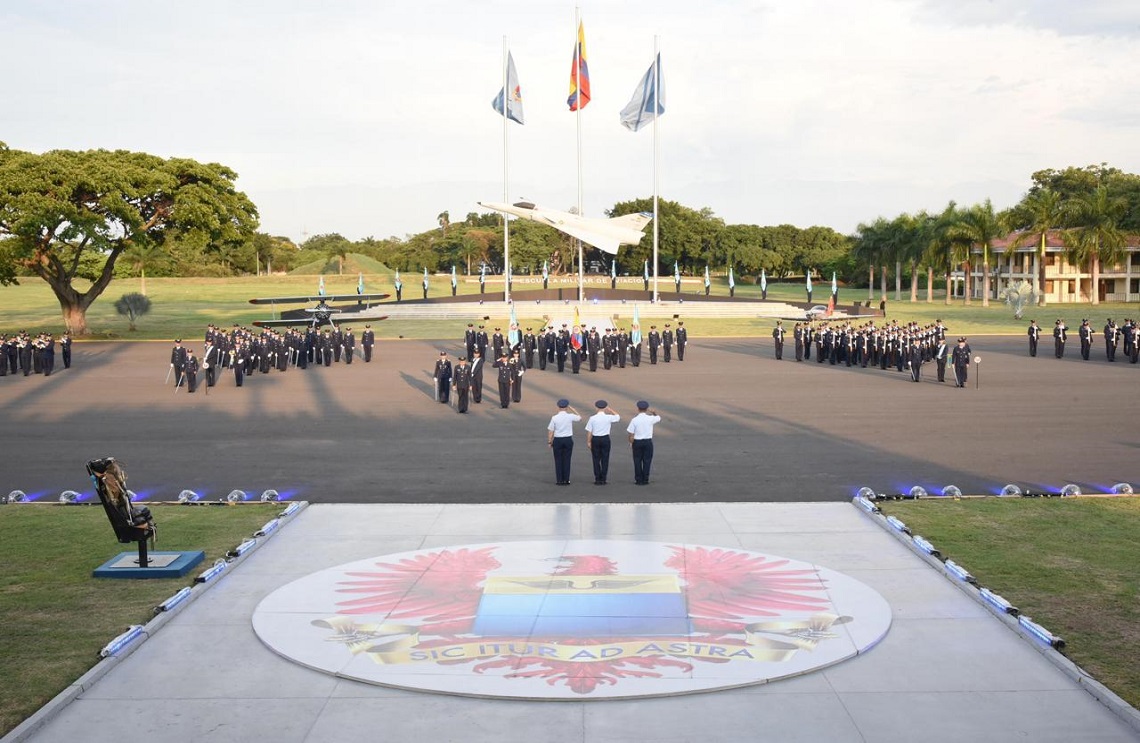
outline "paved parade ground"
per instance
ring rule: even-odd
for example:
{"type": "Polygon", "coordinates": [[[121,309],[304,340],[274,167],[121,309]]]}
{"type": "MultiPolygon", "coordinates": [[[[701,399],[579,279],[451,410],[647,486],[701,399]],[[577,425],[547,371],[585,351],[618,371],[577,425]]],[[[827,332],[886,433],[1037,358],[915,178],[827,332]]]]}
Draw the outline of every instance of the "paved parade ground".
{"type": "MultiPolygon", "coordinates": [[[[308,742],[369,739],[400,741],[804,740],[863,741],[1136,741],[1135,713],[1119,702],[1100,704],[1067,666],[1011,628],[848,499],[861,484],[883,492],[955,484],[968,493],[994,492],[1007,482],[1053,492],[1069,481],[1091,492],[1132,477],[1138,439],[1129,417],[1137,365],[1027,355],[1019,338],[983,338],[970,341],[981,362],[964,389],[935,382],[932,365],[916,385],[907,373],[773,359],[770,343],[753,339],[692,340],[685,362],[584,372],[529,371],[521,403],[501,410],[490,373],[483,403],[464,416],[432,399],[431,371],[441,348],[460,356],[459,342],[382,341],[374,362],[251,376],[239,390],[230,375],[192,395],[165,382],[169,343],[79,343],[72,368],[51,375],[0,379],[6,460],[1,487],[52,500],[65,488],[88,491],[84,461],[111,454],[126,463],[132,489],[152,500],[173,500],[184,487],[215,499],[238,487],[255,495],[267,487],[312,503],[203,590],[131,655],[99,666],[12,735],[32,741],[272,740],[308,742]],[[475,622],[492,639],[508,632],[493,626],[514,614],[493,610],[489,574],[501,584],[550,586],[557,575],[573,588],[665,578],[683,585],[690,642],[665,651],[633,630],[585,637],[575,613],[569,637],[537,640],[525,630],[505,654],[449,621],[475,622]],[[617,435],[608,486],[595,488],[580,423],[569,487],[556,488],[545,427],[562,396],[587,415],[602,397],[627,420],[641,398],[661,413],[650,487],[635,487],[625,436],[617,435]],[[697,623],[772,593],[747,588],[776,568],[772,590],[796,586],[793,603],[750,607],[756,625],[700,632],[697,623]],[[355,614],[344,586],[371,575],[369,606],[355,614]],[[731,666],[701,662],[711,647],[749,657],[731,666]],[[788,660],[753,662],[754,647],[781,648],[788,660]],[[438,575],[399,583],[415,565],[440,565],[438,575]],[[430,660],[437,653],[475,653],[461,663],[430,660]],[[574,652],[575,663],[542,655],[574,652]],[[595,660],[578,658],[605,641],[595,660]],[[389,610],[401,623],[379,625],[389,610]],[[634,652],[628,663],[605,658],[634,652]]],[[[625,613],[639,594],[617,597],[625,613]]]]}
{"type": "Polygon", "coordinates": [[[62,489],[90,490],[83,464],[92,457],[115,456],[127,465],[131,489],[153,500],[173,500],[184,487],[216,499],[236,488],[256,494],[268,488],[313,502],[412,503],[547,502],[835,501],[849,498],[862,485],[893,493],[919,483],[933,491],[953,482],[967,493],[994,492],[1007,482],[1054,492],[1070,481],[1094,491],[1133,477],[1140,436],[1132,424],[1133,394],[1140,366],[1106,362],[1101,348],[1085,363],[1073,349],[1060,361],[1044,343],[1039,357],[1029,358],[1021,337],[970,338],[974,354],[981,357],[964,390],[936,382],[932,363],[925,366],[921,384],[912,384],[908,373],[793,362],[790,342],[783,361],[775,361],[769,339],[692,339],[685,361],[572,374],[534,369],[525,375],[522,403],[499,408],[493,369],[487,369],[484,400],[465,415],[432,400],[432,368],[441,348],[456,359],[462,352],[460,326],[453,341],[380,340],[374,362],[250,376],[240,390],[227,373],[212,390],[188,394],[166,381],[170,343],[77,343],[73,367],[50,376],[0,377],[1,445],[6,455],[0,487],[54,499],[62,489]],[[624,417],[616,427],[609,485],[595,488],[582,425],[577,424],[571,487],[557,489],[545,429],[562,396],[587,416],[602,397],[624,417]],[[624,429],[638,399],[646,399],[661,413],[650,487],[636,489],[624,429]]]}

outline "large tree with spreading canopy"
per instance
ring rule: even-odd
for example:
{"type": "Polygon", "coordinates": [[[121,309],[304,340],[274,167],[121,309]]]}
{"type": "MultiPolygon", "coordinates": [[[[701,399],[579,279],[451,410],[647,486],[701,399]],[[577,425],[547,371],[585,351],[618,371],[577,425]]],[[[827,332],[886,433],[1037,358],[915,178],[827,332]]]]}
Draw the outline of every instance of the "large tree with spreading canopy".
{"type": "Polygon", "coordinates": [[[257,210],[247,196],[235,188],[236,173],[224,166],[126,151],[51,151],[41,154],[12,150],[0,142],[0,264],[0,283],[14,283],[21,268],[47,281],[59,301],[66,326],[75,335],[87,334],[86,310],[110,284],[118,257],[131,247],[165,246],[175,241],[197,245],[204,251],[233,249],[249,240],[257,226],[257,210]],[[85,292],[75,286],[76,278],[91,281],[85,292]]]}

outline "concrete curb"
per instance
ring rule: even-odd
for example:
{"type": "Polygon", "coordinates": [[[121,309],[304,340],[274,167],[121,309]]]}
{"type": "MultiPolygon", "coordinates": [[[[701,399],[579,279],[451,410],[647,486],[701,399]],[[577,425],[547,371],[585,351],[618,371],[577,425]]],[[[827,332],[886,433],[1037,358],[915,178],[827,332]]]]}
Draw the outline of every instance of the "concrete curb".
{"type": "Polygon", "coordinates": [[[868,512],[864,507],[860,507],[857,498],[852,500],[852,505],[873,522],[900,542],[930,566],[945,576],[950,582],[997,618],[1045,657],[1051,663],[1134,730],[1140,733],[1140,712],[1094,678],[1088,673],[1053,647],[1044,644],[1029,634],[1015,617],[1001,611],[981,598],[977,587],[958,578],[946,568],[943,561],[929,554],[915,545],[912,536],[891,526],[881,512],[868,512]]]}
{"type": "MultiPolygon", "coordinates": [[[[0,739],[0,743],[21,743],[27,740],[56,716],[80,695],[86,691],[139,648],[148,639],[212,587],[221,580],[210,580],[203,583],[193,583],[188,597],[169,610],[157,612],[143,627],[142,636],[119,652],[104,658],[39,709],[0,739]]],[[[280,531],[279,527],[262,536],[254,537],[256,544],[240,555],[227,561],[228,565],[221,578],[256,552],[264,542],[280,531]]],[[[308,507],[308,501],[299,501],[299,506],[280,526],[286,526],[294,521],[298,515],[308,507]]]]}

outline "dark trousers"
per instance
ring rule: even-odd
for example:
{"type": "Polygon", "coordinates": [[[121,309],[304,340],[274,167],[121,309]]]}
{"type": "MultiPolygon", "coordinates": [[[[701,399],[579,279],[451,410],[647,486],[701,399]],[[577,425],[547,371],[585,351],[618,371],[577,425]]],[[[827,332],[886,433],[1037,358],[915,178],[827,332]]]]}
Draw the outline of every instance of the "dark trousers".
{"type": "Polygon", "coordinates": [[[460,413],[466,413],[468,408],[469,389],[466,387],[456,389],[457,403],[457,411],[460,413]]]}
{"type": "Polygon", "coordinates": [[[552,450],[554,459],[556,478],[556,482],[560,484],[570,482],[570,468],[573,446],[573,438],[569,436],[566,437],[555,437],[552,441],[552,450]]]}
{"type": "Polygon", "coordinates": [[[473,376],[471,384],[472,398],[475,403],[481,403],[482,391],[482,378],[475,379],[473,376]]]}
{"type": "Polygon", "coordinates": [[[367,363],[371,363],[372,357],[373,345],[364,345],[363,348],[364,356],[364,361],[367,363]]]}
{"type": "Polygon", "coordinates": [[[611,440],[609,436],[593,436],[591,442],[591,454],[593,465],[594,475],[596,483],[605,483],[607,479],[609,458],[611,449],[611,440]]]}
{"type": "Polygon", "coordinates": [[[509,381],[499,381],[498,384],[501,408],[508,408],[511,401],[511,386],[509,381]]]}
{"type": "Polygon", "coordinates": [[[632,450],[635,478],[636,484],[648,484],[649,480],[651,464],[653,457],[653,443],[652,439],[642,439],[633,441],[632,450]]]}

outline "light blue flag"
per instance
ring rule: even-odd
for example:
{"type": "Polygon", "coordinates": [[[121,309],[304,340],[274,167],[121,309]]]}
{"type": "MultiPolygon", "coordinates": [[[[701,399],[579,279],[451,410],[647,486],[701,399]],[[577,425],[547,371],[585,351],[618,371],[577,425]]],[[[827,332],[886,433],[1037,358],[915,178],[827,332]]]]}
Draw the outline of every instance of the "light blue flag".
{"type": "Polygon", "coordinates": [[[429,284],[428,272],[426,266],[425,266],[423,270],[423,277],[422,284],[425,290],[428,288],[429,284]]]}
{"type": "Polygon", "coordinates": [[[644,263],[643,274],[644,279],[647,283],[649,279],[648,262],[647,259],[644,263]]]}
{"type": "Polygon", "coordinates": [[[358,276],[357,294],[364,294],[364,288],[365,290],[364,283],[363,274],[362,272],[358,276]]]}
{"type": "Polygon", "coordinates": [[[811,272],[809,268],[806,272],[806,290],[810,293],[812,290],[811,272]]]}
{"type": "Polygon", "coordinates": [[[639,309],[637,304],[635,304],[630,336],[631,340],[634,344],[640,344],[642,339],[642,335],[640,327],[639,309]]]}
{"type": "Polygon", "coordinates": [[[680,277],[678,264],[675,260],[675,264],[674,275],[675,283],[680,283],[680,277]]]}
{"type": "Polygon", "coordinates": [[[837,283],[836,274],[833,270],[833,274],[831,284],[831,292],[833,295],[837,294],[837,283]]]}
{"type": "Polygon", "coordinates": [[[630,101],[620,112],[620,118],[621,124],[634,133],[654,120],[665,111],[665,88],[661,68],[661,57],[658,53],[655,65],[651,65],[637,86],[630,101]]]}
{"type": "MultiPolygon", "coordinates": [[[[508,51],[507,62],[506,91],[508,95],[506,117],[520,124],[525,124],[522,101],[521,90],[512,54],[508,51]]],[[[503,107],[504,89],[500,89],[492,104],[495,111],[502,116],[504,112],[503,107]]]]}
{"type": "Polygon", "coordinates": [[[510,313],[510,321],[508,335],[508,342],[512,348],[521,343],[521,335],[515,307],[512,302],[510,313]]]}
{"type": "Polygon", "coordinates": [[[616,259],[614,259],[611,263],[611,278],[617,279],[616,278],[616,259]]]}
{"type": "Polygon", "coordinates": [[[457,281],[456,268],[454,264],[451,268],[451,285],[453,288],[457,288],[457,281]]]}
{"type": "Polygon", "coordinates": [[[734,277],[733,270],[732,266],[729,266],[728,271],[728,284],[730,289],[735,287],[734,277]]]}
{"type": "Polygon", "coordinates": [[[704,275],[704,285],[707,289],[710,285],[710,281],[709,268],[706,264],[704,275]]]}
{"type": "Polygon", "coordinates": [[[402,283],[400,277],[400,273],[398,268],[395,273],[394,281],[394,285],[397,290],[402,289],[402,283]]]}
{"type": "Polygon", "coordinates": [[[544,281],[548,280],[549,276],[548,266],[548,262],[544,260],[543,266],[543,270],[542,274],[544,281]]]}
{"type": "Polygon", "coordinates": [[[765,269],[762,268],[761,279],[760,284],[762,292],[766,292],[767,288],[767,282],[765,269]]]}
{"type": "Polygon", "coordinates": [[[480,266],[480,285],[484,285],[485,281],[486,264],[485,263],[480,266]]]}
{"type": "Polygon", "coordinates": [[[319,276],[318,293],[319,296],[325,296],[326,294],[325,284],[324,282],[323,275],[319,276]]]}

